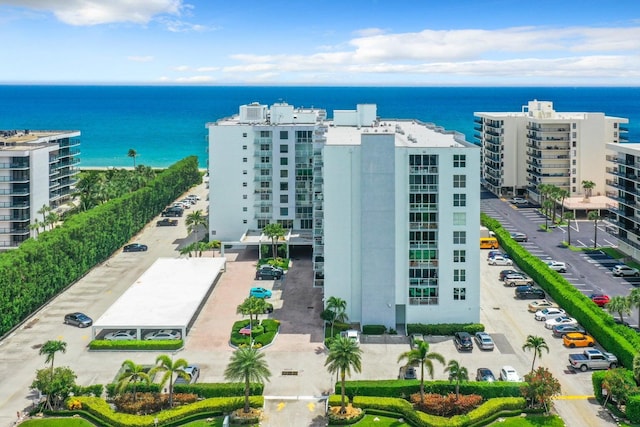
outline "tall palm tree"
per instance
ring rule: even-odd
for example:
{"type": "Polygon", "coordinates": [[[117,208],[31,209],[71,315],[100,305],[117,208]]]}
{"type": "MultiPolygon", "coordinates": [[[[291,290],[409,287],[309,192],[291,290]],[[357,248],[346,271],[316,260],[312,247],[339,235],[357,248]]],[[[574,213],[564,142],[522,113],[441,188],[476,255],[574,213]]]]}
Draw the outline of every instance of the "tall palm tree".
{"type": "Polygon", "coordinates": [[[127,388],[129,384],[133,384],[133,401],[136,401],[136,387],[138,382],[141,381],[148,385],[151,381],[149,374],[144,371],[144,367],[135,363],[131,360],[127,359],[122,363],[123,371],[118,378],[117,392],[121,393],[124,392],[127,388]]]}
{"type": "Polygon", "coordinates": [[[550,212],[554,205],[553,201],[549,199],[545,199],[543,203],[542,204],[543,211],[545,215],[545,229],[548,230],[548,224],[549,216],[550,212]]]}
{"type": "Polygon", "coordinates": [[[568,246],[571,246],[571,220],[575,219],[575,216],[573,212],[568,211],[563,214],[564,217],[567,221],[568,244],[568,246]]]}
{"type": "Polygon", "coordinates": [[[272,243],[272,256],[274,259],[277,258],[277,240],[285,235],[285,230],[280,223],[270,223],[265,226],[262,231],[267,237],[271,239],[272,243]]]}
{"type": "Polygon", "coordinates": [[[327,301],[326,308],[332,313],[331,318],[331,337],[334,337],[333,330],[335,322],[344,323],[348,321],[348,316],[346,313],[347,301],[338,297],[330,296],[327,301]]]}
{"type": "Polygon", "coordinates": [[[267,307],[267,303],[264,298],[259,298],[252,296],[244,300],[243,303],[237,306],[237,313],[240,314],[249,316],[250,324],[250,343],[253,344],[253,339],[252,335],[253,331],[253,327],[252,327],[254,323],[253,318],[255,315],[255,324],[259,323],[258,322],[258,315],[266,313],[267,307]]]}
{"type": "Polygon", "coordinates": [[[429,344],[425,341],[418,341],[415,348],[400,355],[397,362],[399,362],[406,359],[408,365],[420,364],[421,371],[420,378],[420,393],[421,401],[424,402],[424,372],[426,368],[429,375],[433,380],[434,372],[433,359],[444,365],[445,361],[444,357],[438,353],[433,352],[429,353],[429,344]]]}
{"type": "Polygon", "coordinates": [[[128,151],[127,156],[133,159],[133,163],[134,169],[136,166],[136,158],[138,155],[138,154],[136,150],[132,148],[131,147],[128,151]]]}
{"type": "Polygon", "coordinates": [[[554,185],[551,186],[550,195],[550,199],[553,203],[552,212],[552,223],[556,224],[555,223],[555,222],[557,207],[558,200],[560,199],[560,193],[561,189],[558,187],[554,185]]]}
{"type": "Polygon", "coordinates": [[[37,211],[37,213],[42,215],[43,218],[42,221],[46,226],[47,222],[46,216],[50,211],[51,213],[52,209],[49,205],[45,204],[37,211]]]}
{"type": "Polygon", "coordinates": [[[594,221],[594,244],[593,248],[596,249],[597,247],[597,225],[598,221],[600,218],[598,211],[594,210],[595,211],[590,211],[587,216],[588,219],[594,221]]]}
{"type": "Polygon", "coordinates": [[[534,355],[531,368],[531,372],[533,372],[536,359],[536,357],[542,357],[542,349],[546,350],[549,354],[549,349],[547,344],[543,337],[528,335],[527,339],[525,343],[522,347],[523,351],[530,349],[534,352],[534,355]]]}
{"type": "Polygon", "coordinates": [[[45,227],[47,224],[50,228],[51,231],[53,229],[56,223],[60,221],[60,215],[56,212],[51,212],[46,216],[46,220],[45,227]]]}
{"type": "Polygon", "coordinates": [[[590,196],[591,198],[593,188],[595,187],[595,183],[593,181],[587,180],[583,180],[582,183],[582,187],[584,190],[585,194],[584,199],[585,201],[589,201],[590,196]]]}
{"type": "Polygon", "coordinates": [[[187,231],[194,234],[196,243],[199,242],[198,235],[198,229],[203,225],[206,229],[207,223],[207,219],[202,210],[197,210],[187,215],[185,222],[185,224],[187,227],[187,231]]]}
{"type": "Polygon", "coordinates": [[[552,185],[548,184],[539,184],[537,187],[538,191],[540,195],[540,204],[542,205],[547,199],[550,194],[552,185]]]}
{"type": "Polygon", "coordinates": [[[460,365],[458,361],[454,360],[450,360],[446,368],[445,367],[445,372],[449,372],[449,381],[455,381],[456,385],[455,387],[456,399],[457,401],[459,398],[459,389],[460,383],[469,380],[468,371],[466,367],[460,365]]]}
{"type": "Polygon", "coordinates": [[[158,372],[164,372],[159,384],[162,386],[169,380],[169,406],[173,408],[173,384],[174,374],[179,377],[189,380],[189,374],[184,369],[188,366],[188,362],[185,359],[181,358],[174,361],[172,358],[166,355],[161,355],[156,358],[156,366],[149,371],[149,376],[152,377],[158,372]]]}
{"type": "Polygon", "coordinates": [[[66,349],[67,343],[62,341],[56,340],[49,340],[43,344],[39,351],[39,355],[46,355],[45,363],[51,363],[51,379],[53,382],[54,368],[54,360],[56,352],[66,353],[66,349]]]}
{"type": "Polygon", "coordinates": [[[356,341],[346,337],[337,337],[332,342],[329,349],[329,353],[325,362],[325,365],[331,374],[336,373],[340,375],[341,389],[341,405],[340,414],[346,413],[345,390],[345,383],[347,375],[351,376],[351,370],[357,373],[361,372],[361,363],[362,351],[356,341]]]}
{"type": "Polygon", "coordinates": [[[569,190],[563,188],[559,188],[558,195],[560,199],[561,209],[561,218],[564,218],[565,214],[564,207],[564,200],[570,196],[570,194],[569,190]]]}
{"type": "Polygon", "coordinates": [[[265,359],[265,355],[256,349],[249,347],[243,347],[234,351],[224,372],[224,376],[226,380],[236,382],[244,382],[244,406],[243,413],[250,413],[249,397],[250,398],[251,383],[257,383],[264,384],[265,381],[269,381],[271,374],[265,359]]]}
{"type": "Polygon", "coordinates": [[[618,314],[620,322],[624,322],[623,315],[625,314],[629,315],[631,312],[631,306],[630,299],[624,296],[615,296],[610,299],[610,301],[604,306],[610,314],[618,314]]]}
{"type": "Polygon", "coordinates": [[[629,302],[630,308],[638,308],[639,310],[639,318],[638,323],[640,326],[640,288],[634,288],[627,297],[629,302]]]}

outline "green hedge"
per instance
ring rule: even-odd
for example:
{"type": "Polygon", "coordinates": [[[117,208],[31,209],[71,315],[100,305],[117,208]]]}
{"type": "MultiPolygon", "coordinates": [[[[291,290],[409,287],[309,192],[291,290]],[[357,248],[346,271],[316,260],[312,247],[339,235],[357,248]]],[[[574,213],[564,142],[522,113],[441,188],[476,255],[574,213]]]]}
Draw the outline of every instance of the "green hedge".
{"type": "MultiPolygon", "coordinates": [[[[253,325],[253,336],[254,345],[261,347],[272,343],[279,329],[280,321],[273,319],[262,319],[259,326],[253,325]]],[[[230,339],[230,343],[235,346],[249,346],[251,337],[239,333],[240,329],[250,325],[250,319],[244,319],[233,323],[230,339]]]]}
{"type": "Polygon", "coordinates": [[[407,324],[407,333],[410,334],[419,333],[425,335],[453,335],[457,332],[467,332],[472,334],[486,330],[483,324],[475,324],[407,324]]]}
{"type": "Polygon", "coordinates": [[[640,335],[628,328],[614,323],[613,318],[606,312],[596,305],[585,295],[558,273],[549,269],[544,262],[537,257],[532,255],[510,237],[510,233],[502,228],[499,222],[481,213],[482,224],[495,233],[503,250],[507,252],[523,271],[527,274],[557,302],[568,314],[577,319],[580,324],[597,340],[600,345],[617,356],[621,364],[629,368],[632,366],[634,357],[640,347],[640,335]]]}
{"type": "Polygon", "coordinates": [[[201,181],[197,158],[189,157],[175,164],[158,175],[141,189],[98,206],[88,211],[74,215],[52,230],[40,233],[37,240],[29,239],[14,250],[3,252],[0,256],[0,336],[5,334],[68,286],[78,280],[96,265],[103,262],[136,234],[169,203],[193,186],[201,181]]]}
{"type": "Polygon", "coordinates": [[[89,343],[89,350],[141,350],[139,351],[146,350],[152,351],[163,350],[178,350],[184,346],[184,341],[181,339],[177,340],[133,340],[127,341],[94,340],[89,343]]]}
{"type": "Polygon", "coordinates": [[[75,396],[89,396],[94,395],[92,396],[100,397],[104,390],[104,386],[101,384],[95,384],[87,386],[75,385],[73,386],[72,391],[75,396]]]}
{"type": "MultiPolygon", "coordinates": [[[[196,383],[194,384],[178,384],[174,385],[174,391],[178,393],[191,393],[196,394],[200,397],[204,398],[225,397],[231,397],[244,396],[244,383],[196,383]]],[[[264,384],[254,383],[250,383],[250,395],[254,396],[263,394],[264,388],[264,384]]]]}
{"type": "Polygon", "coordinates": [[[635,395],[628,396],[626,404],[626,416],[629,421],[634,424],[640,424],[640,393],[635,395]]]}
{"type": "MultiPolygon", "coordinates": [[[[133,415],[115,412],[105,400],[93,397],[73,397],[82,403],[82,409],[106,424],[115,427],[154,427],[154,418],[158,418],[159,424],[163,425],[171,423],[175,425],[186,418],[203,413],[221,414],[230,412],[243,407],[244,403],[244,398],[240,397],[226,397],[205,399],[194,403],[162,411],[156,414],[150,415],[133,415]]],[[[250,399],[250,405],[255,408],[260,408],[264,405],[264,400],[262,396],[252,396],[250,399]]]]}
{"type": "MultiPolygon", "coordinates": [[[[372,380],[350,381],[345,382],[345,395],[350,396],[409,397],[411,394],[419,392],[420,380],[395,380],[372,380]]],[[[497,382],[465,382],[460,384],[460,394],[477,394],[486,399],[500,397],[522,397],[520,389],[522,383],[495,381],[497,382]]],[[[451,393],[455,393],[455,384],[451,382],[443,380],[424,381],[425,393],[434,393],[444,395],[451,393]]],[[[340,383],[336,383],[334,390],[338,394],[340,391],[340,383]]]]}
{"type": "MultiPolygon", "coordinates": [[[[138,383],[135,388],[136,392],[144,393],[145,392],[157,393],[161,392],[162,388],[160,384],[156,383],[145,384],[143,383],[138,383]]],[[[117,383],[110,383],[106,385],[106,392],[108,398],[114,398],[117,394],[117,383]]],[[[133,384],[128,384],[126,388],[125,387],[125,392],[133,392],[133,384]]]]}
{"type": "MultiPolygon", "coordinates": [[[[503,411],[523,411],[526,405],[525,399],[521,397],[507,397],[491,399],[467,414],[447,418],[428,414],[414,410],[412,405],[407,400],[397,398],[356,396],[353,400],[353,406],[365,409],[375,409],[382,410],[402,415],[405,420],[412,425],[418,427],[465,427],[477,424],[488,418],[492,417],[495,413],[503,411]]],[[[340,405],[340,395],[333,395],[329,397],[329,405],[334,406],[340,405]]]]}
{"type": "Polygon", "coordinates": [[[386,326],[382,325],[364,325],[362,328],[362,333],[366,335],[382,335],[386,333],[386,326]]]}

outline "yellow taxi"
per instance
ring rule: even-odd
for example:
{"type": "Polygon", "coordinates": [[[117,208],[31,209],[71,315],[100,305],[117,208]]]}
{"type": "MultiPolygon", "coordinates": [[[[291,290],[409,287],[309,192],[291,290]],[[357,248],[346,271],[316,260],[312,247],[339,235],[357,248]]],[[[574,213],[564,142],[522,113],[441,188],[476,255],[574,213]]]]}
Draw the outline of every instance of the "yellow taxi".
{"type": "Polygon", "coordinates": [[[595,340],[589,335],[584,334],[582,333],[574,332],[572,333],[568,333],[564,335],[563,340],[564,345],[570,348],[581,347],[593,347],[595,344],[595,340]]]}

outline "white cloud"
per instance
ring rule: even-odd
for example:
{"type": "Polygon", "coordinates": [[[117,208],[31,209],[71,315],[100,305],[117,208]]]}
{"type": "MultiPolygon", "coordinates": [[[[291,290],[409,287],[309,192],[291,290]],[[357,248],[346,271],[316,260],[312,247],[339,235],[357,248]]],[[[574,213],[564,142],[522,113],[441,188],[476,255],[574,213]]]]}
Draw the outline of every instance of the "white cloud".
{"type": "Polygon", "coordinates": [[[137,62],[150,62],[154,60],[154,57],[152,56],[129,56],[126,58],[130,61],[137,62]]]}
{"type": "Polygon", "coordinates": [[[199,72],[210,72],[217,71],[221,69],[221,67],[215,66],[208,66],[204,67],[200,67],[196,68],[196,71],[199,72]]]}
{"type": "Polygon", "coordinates": [[[181,72],[188,71],[192,68],[191,67],[184,65],[180,65],[182,66],[177,66],[172,68],[174,69],[172,70],[181,72]]]}
{"type": "Polygon", "coordinates": [[[182,83],[190,83],[194,84],[203,83],[210,83],[216,80],[211,76],[207,76],[201,75],[199,76],[181,77],[174,80],[175,82],[182,83]]]}

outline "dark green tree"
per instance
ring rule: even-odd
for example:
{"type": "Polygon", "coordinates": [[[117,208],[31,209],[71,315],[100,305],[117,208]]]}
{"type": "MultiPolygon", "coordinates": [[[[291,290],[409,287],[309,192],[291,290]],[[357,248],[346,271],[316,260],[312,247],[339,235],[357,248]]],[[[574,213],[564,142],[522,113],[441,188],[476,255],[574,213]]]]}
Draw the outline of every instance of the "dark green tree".
{"type": "Polygon", "coordinates": [[[224,377],[229,381],[244,383],[244,406],[243,413],[250,413],[250,401],[251,383],[255,383],[264,384],[265,381],[269,381],[271,374],[268,368],[264,353],[258,352],[258,350],[250,347],[243,347],[234,351],[224,373],[224,377]]]}
{"type": "Polygon", "coordinates": [[[341,405],[340,414],[346,413],[345,388],[346,376],[350,376],[352,370],[357,373],[361,372],[361,365],[362,351],[355,341],[346,337],[337,337],[332,341],[325,364],[328,370],[332,374],[337,373],[340,377],[341,389],[341,405]]]}
{"type": "Polygon", "coordinates": [[[425,367],[432,380],[434,375],[434,367],[433,360],[440,362],[443,366],[445,363],[445,359],[441,354],[433,352],[429,353],[429,344],[425,341],[418,341],[415,348],[400,355],[398,361],[406,360],[408,365],[413,365],[420,364],[420,392],[421,402],[424,402],[424,379],[425,367]]]}

